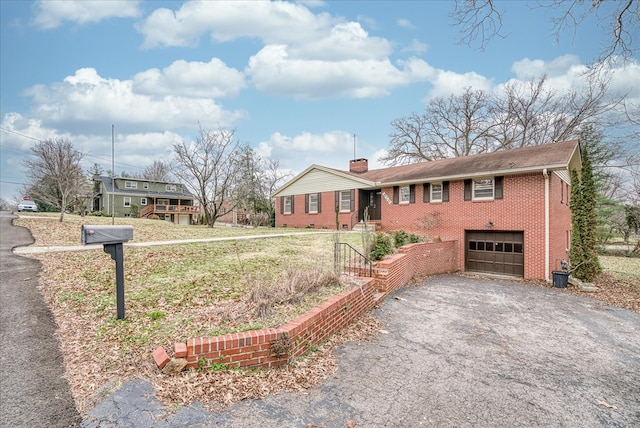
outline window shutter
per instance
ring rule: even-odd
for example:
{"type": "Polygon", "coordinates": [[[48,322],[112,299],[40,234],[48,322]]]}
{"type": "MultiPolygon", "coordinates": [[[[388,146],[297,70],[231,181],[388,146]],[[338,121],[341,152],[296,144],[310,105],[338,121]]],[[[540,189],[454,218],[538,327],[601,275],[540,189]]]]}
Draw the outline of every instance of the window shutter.
{"type": "Polygon", "coordinates": [[[410,193],[409,198],[409,203],[415,203],[415,184],[413,184],[409,186],[410,193]]]}
{"type": "Polygon", "coordinates": [[[423,202],[428,203],[430,200],[430,184],[428,183],[424,183],[423,186],[423,202]]]}
{"type": "Polygon", "coordinates": [[[471,179],[467,179],[465,180],[464,181],[464,201],[468,201],[472,199],[472,181],[471,179]]]}
{"type": "Polygon", "coordinates": [[[309,213],[309,194],[305,194],[305,213],[309,213]]]}
{"type": "Polygon", "coordinates": [[[449,200],[449,181],[444,181],[442,185],[442,201],[444,202],[448,202],[449,200]]]}
{"type": "Polygon", "coordinates": [[[291,195],[291,214],[294,214],[294,205],[295,195],[291,195]]]}
{"type": "Polygon", "coordinates": [[[280,198],[280,214],[284,214],[284,198],[286,197],[282,196],[280,198]]]}
{"type": "Polygon", "coordinates": [[[318,193],[317,196],[317,212],[320,213],[321,211],[321,193],[318,193]]]}
{"type": "Polygon", "coordinates": [[[335,191],[335,211],[338,212],[340,211],[340,193],[339,191],[335,191]]]}
{"type": "Polygon", "coordinates": [[[393,204],[398,204],[399,202],[399,188],[398,186],[394,186],[393,189],[393,204]]]}
{"type": "Polygon", "coordinates": [[[499,176],[494,178],[494,188],[495,192],[494,197],[496,199],[503,199],[503,176],[499,176]]]}
{"type": "Polygon", "coordinates": [[[355,189],[351,189],[350,194],[350,210],[352,213],[355,209],[355,189]]]}

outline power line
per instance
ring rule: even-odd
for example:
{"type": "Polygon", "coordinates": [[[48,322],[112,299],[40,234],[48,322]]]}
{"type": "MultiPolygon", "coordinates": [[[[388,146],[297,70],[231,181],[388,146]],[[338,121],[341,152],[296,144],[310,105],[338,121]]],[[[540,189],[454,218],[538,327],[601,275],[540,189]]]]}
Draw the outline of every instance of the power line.
{"type": "Polygon", "coordinates": [[[43,140],[41,140],[37,138],[18,132],[13,130],[7,129],[3,127],[0,127],[0,130],[17,135],[39,142],[43,140]]]}
{"type": "Polygon", "coordinates": [[[0,183],[12,184],[21,185],[27,185],[27,183],[19,182],[15,182],[11,181],[3,180],[0,179],[0,183]]]}
{"type": "MultiPolygon", "coordinates": [[[[39,142],[44,141],[39,139],[35,137],[30,136],[23,133],[2,127],[0,127],[0,130],[9,133],[13,134],[32,140],[39,142]]],[[[132,168],[135,170],[144,170],[144,168],[137,165],[133,165],[121,162],[115,162],[120,166],[132,168]]],[[[83,155],[88,158],[96,159],[107,163],[111,162],[111,160],[88,154],[83,155]]],[[[15,147],[11,147],[10,144],[8,148],[11,151],[17,151],[22,152],[26,154],[29,153],[27,150],[15,147]]],[[[116,171],[111,171],[114,173],[116,171]]]]}

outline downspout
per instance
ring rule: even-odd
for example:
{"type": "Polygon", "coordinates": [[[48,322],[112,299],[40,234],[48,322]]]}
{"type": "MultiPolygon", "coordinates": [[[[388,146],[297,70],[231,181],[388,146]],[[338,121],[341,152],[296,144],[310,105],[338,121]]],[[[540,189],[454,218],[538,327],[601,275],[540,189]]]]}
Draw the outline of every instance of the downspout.
{"type": "Polygon", "coordinates": [[[549,249],[549,235],[550,237],[549,223],[550,219],[549,214],[549,182],[550,180],[548,172],[545,167],[543,170],[543,175],[545,179],[544,190],[544,206],[545,204],[544,210],[545,224],[544,228],[545,232],[545,281],[550,282],[549,273],[549,262],[550,258],[549,249]]]}

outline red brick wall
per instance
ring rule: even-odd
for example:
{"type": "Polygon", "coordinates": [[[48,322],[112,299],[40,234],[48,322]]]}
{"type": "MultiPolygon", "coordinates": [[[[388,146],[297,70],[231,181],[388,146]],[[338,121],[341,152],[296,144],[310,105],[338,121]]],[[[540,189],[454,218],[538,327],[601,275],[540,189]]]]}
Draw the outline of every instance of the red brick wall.
{"type": "MultiPolygon", "coordinates": [[[[362,285],[356,286],[337,295],[292,321],[276,329],[264,329],[231,334],[214,337],[203,337],[188,339],[186,343],[175,343],[174,356],[187,359],[187,368],[209,367],[215,364],[225,364],[235,367],[276,367],[288,363],[290,359],[302,356],[365,313],[371,310],[378,301],[404,285],[416,276],[450,272],[456,269],[457,242],[412,244],[402,247],[397,254],[377,263],[375,269],[375,278],[361,278],[362,285]]],[[[168,354],[161,348],[154,350],[154,358],[159,366],[163,366],[169,362],[168,354]]]]}
{"type": "MultiPolygon", "coordinates": [[[[503,177],[503,199],[486,201],[464,201],[464,184],[463,180],[450,182],[450,193],[449,202],[423,203],[423,186],[415,185],[415,204],[389,204],[383,194],[381,201],[381,231],[389,231],[402,229],[427,238],[460,242],[457,260],[459,269],[464,269],[465,231],[524,231],[524,279],[544,279],[546,273],[559,267],[559,260],[567,257],[567,232],[570,228],[570,214],[566,201],[568,191],[565,184],[565,203],[561,201],[559,177],[554,174],[549,175],[552,188],[550,192],[550,253],[549,266],[545,266],[544,177],[541,172],[503,177]],[[489,220],[493,223],[493,227],[487,227],[489,220]]],[[[335,228],[335,212],[327,210],[327,205],[333,205],[335,198],[333,192],[324,192],[322,196],[322,214],[304,214],[304,195],[297,195],[295,201],[295,213],[291,215],[277,215],[278,227],[285,223],[289,227],[305,227],[313,223],[315,228],[335,228]]],[[[353,213],[340,214],[340,224],[351,224],[353,213]]],[[[393,200],[393,187],[381,188],[389,199],[393,200]]]]}
{"type": "MultiPolygon", "coordinates": [[[[281,197],[276,198],[276,227],[284,227],[305,228],[311,225],[317,229],[319,228],[336,229],[336,216],[335,211],[336,203],[335,192],[321,192],[321,209],[319,213],[305,213],[305,195],[294,195],[294,212],[291,214],[281,214],[281,197]]],[[[343,212],[339,213],[339,218],[340,230],[345,224],[350,231],[352,226],[357,220],[356,216],[358,204],[358,193],[356,190],[355,195],[355,211],[351,212],[343,212]]]]}
{"type": "Polygon", "coordinates": [[[449,242],[408,244],[399,249],[398,253],[375,263],[375,274],[378,289],[383,292],[388,293],[392,292],[403,286],[413,278],[430,275],[452,272],[459,269],[457,260],[458,254],[458,242],[454,241],[449,242]]]}
{"type": "Polygon", "coordinates": [[[363,278],[364,284],[347,290],[292,321],[276,329],[263,329],[212,337],[188,338],[186,346],[186,355],[179,355],[178,349],[184,349],[184,343],[175,344],[176,355],[187,359],[187,368],[197,368],[201,363],[205,368],[217,363],[237,367],[276,367],[288,363],[289,359],[303,355],[314,346],[318,345],[363,314],[373,308],[376,290],[374,278],[363,278]]]}
{"type": "Polygon", "coordinates": [[[571,214],[569,206],[569,199],[571,186],[564,182],[556,174],[549,174],[550,184],[550,246],[549,271],[560,270],[561,266],[560,260],[564,259],[568,261],[568,252],[570,243],[571,225],[571,214]]]}
{"type": "Polygon", "coordinates": [[[296,358],[310,351],[314,345],[318,345],[365,313],[371,310],[376,302],[374,296],[376,292],[375,279],[368,277],[362,287],[357,286],[331,298],[326,302],[294,320],[280,327],[288,332],[291,339],[291,347],[290,356],[296,358]]]}
{"type": "MultiPolygon", "coordinates": [[[[541,279],[545,277],[544,254],[544,178],[541,173],[504,177],[503,186],[503,198],[489,201],[464,201],[464,181],[454,181],[450,183],[450,202],[423,203],[422,186],[416,186],[416,203],[407,205],[389,204],[383,198],[382,209],[382,230],[394,230],[401,229],[413,232],[431,239],[452,240],[462,243],[458,249],[458,269],[464,269],[465,231],[477,230],[482,231],[524,231],[525,278],[536,278],[541,279]],[[486,226],[491,220],[493,227],[486,226]]],[[[390,197],[393,192],[393,188],[383,188],[390,197]]]]}

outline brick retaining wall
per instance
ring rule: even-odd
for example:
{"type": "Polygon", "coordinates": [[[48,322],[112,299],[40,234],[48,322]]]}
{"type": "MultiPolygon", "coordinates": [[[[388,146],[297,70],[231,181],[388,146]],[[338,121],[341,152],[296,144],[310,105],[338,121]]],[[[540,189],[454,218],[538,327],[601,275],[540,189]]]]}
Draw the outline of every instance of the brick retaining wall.
{"type": "Polygon", "coordinates": [[[409,244],[401,247],[397,253],[377,262],[374,272],[378,289],[387,294],[394,291],[408,283],[412,278],[443,273],[458,271],[457,257],[458,253],[458,241],[449,241],[437,243],[423,243],[409,244]]]}
{"type": "MultiPolygon", "coordinates": [[[[414,277],[457,271],[457,260],[458,244],[456,240],[451,242],[410,244],[401,248],[398,253],[376,263],[374,278],[361,278],[362,285],[353,287],[329,299],[325,302],[297,318],[277,328],[262,329],[213,337],[203,337],[188,339],[186,343],[176,343],[174,347],[174,358],[186,358],[187,368],[209,367],[215,364],[226,364],[231,367],[248,367],[265,368],[281,366],[298,357],[304,355],[365,313],[369,311],[382,299],[408,282],[414,277]]],[[[160,346],[152,354],[157,365],[162,368],[170,361],[169,354],[160,346]]]]}

